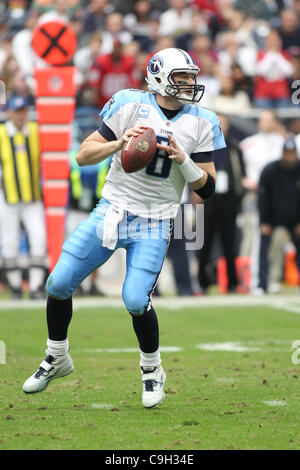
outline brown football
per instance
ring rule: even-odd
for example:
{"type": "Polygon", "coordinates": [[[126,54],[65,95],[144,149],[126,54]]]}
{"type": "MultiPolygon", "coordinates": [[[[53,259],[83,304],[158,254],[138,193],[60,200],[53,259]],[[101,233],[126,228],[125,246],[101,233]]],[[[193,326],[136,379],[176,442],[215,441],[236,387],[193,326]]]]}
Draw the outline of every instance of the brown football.
{"type": "Polygon", "coordinates": [[[149,127],[144,130],[145,131],[136,137],[132,136],[129,141],[124,144],[121,153],[121,161],[123,169],[127,173],[131,173],[136,172],[146,167],[150,163],[154,156],[157,150],[156,144],[157,144],[156,136],[154,130],[149,127]]]}

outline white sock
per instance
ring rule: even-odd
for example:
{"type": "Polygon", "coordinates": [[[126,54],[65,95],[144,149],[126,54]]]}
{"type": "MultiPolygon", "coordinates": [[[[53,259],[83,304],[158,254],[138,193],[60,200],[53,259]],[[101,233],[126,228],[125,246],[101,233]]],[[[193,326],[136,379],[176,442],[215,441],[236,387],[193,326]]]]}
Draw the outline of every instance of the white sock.
{"type": "Polygon", "coordinates": [[[48,338],[47,340],[47,344],[46,355],[50,355],[54,357],[62,356],[67,354],[69,350],[69,342],[67,337],[65,340],[59,341],[54,341],[48,338]]]}
{"type": "Polygon", "coordinates": [[[158,350],[152,353],[146,353],[142,351],[140,351],[140,366],[144,368],[142,369],[148,370],[146,369],[151,369],[160,365],[161,363],[160,351],[158,350]]]}
{"type": "Polygon", "coordinates": [[[22,274],[20,269],[14,269],[12,270],[7,270],[6,274],[9,286],[14,289],[21,289],[22,283],[22,274]]]}
{"type": "Polygon", "coordinates": [[[29,283],[30,291],[33,292],[43,285],[44,278],[44,274],[45,272],[43,268],[34,267],[30,267],[29,272],[29,283]]]}

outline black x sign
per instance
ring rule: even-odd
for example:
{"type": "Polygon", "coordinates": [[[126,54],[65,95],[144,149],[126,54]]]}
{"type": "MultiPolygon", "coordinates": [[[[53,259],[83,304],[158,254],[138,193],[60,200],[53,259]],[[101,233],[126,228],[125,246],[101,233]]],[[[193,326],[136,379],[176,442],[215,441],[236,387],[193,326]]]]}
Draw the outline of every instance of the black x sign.
{"type": "Polygon", "coordinates": [[[42,58],[48,57],[47,56],[54,47],[58,48],[61,51],[64,56],[68,56],[68,54],[64,47],[61,46],[58,41],[63,35],[67,29],[67,27],[66,26],[62,26],[60,30],[56,36],[52,36],[48,33],[49,32],[43,28],[45,27],[41,27],[40,30],[45,36],[49,39],[50,43],[49,45],[44,52],[43,51],[42,58]]]}

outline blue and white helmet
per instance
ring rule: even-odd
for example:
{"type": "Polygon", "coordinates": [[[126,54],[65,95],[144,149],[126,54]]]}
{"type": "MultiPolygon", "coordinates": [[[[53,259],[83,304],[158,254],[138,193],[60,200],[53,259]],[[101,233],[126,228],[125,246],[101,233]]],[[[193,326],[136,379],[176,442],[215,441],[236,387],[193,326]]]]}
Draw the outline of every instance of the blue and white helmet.
{"type": "Polygon", "coordinates": [[[167,48],[156,53],[150,60],[147,67],[147,72],[146,83],[147,81],[149,91],[165,96],[171,96],[183,103],[199,102],[203,95],[205,87],[196,83],[196,77],[200,70],[188,53],[181,49],[175,48],[167,48]],[[175,84],[172,75],[177,72],[185,72],[195,74],[195,84],[186,85],[175,84]],[[192,94],[183,93],[182,89],[187,90],[187,88],[191,88],[192,94]]]}

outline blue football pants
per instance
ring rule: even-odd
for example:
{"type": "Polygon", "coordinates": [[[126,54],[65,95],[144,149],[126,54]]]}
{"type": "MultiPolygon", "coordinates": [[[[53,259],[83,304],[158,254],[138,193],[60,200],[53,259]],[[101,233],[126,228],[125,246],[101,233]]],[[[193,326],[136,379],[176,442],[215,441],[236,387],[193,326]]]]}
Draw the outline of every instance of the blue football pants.
{"type": "Polygon", "coordinates": [[[122,248],[126,249],[126,274],[122,291],[122,297],[127,310],[133,314],[143,314],[150,301],[150,295],[156,283],[164,261],[171,233],[172,223],[171,219],[159,220],[148,219],[135,216],[127,212],[118,227],[118,238],[115,251],[102,246],[103,225],[105,214],[111,203],[102,198],[96,207],[85,220],[78,225],[64,243],[61,255],[47,282],[46,288],[49,295],[63,299],[69,298],[85,277],[105,263],[117,249],[122,248]]]}

